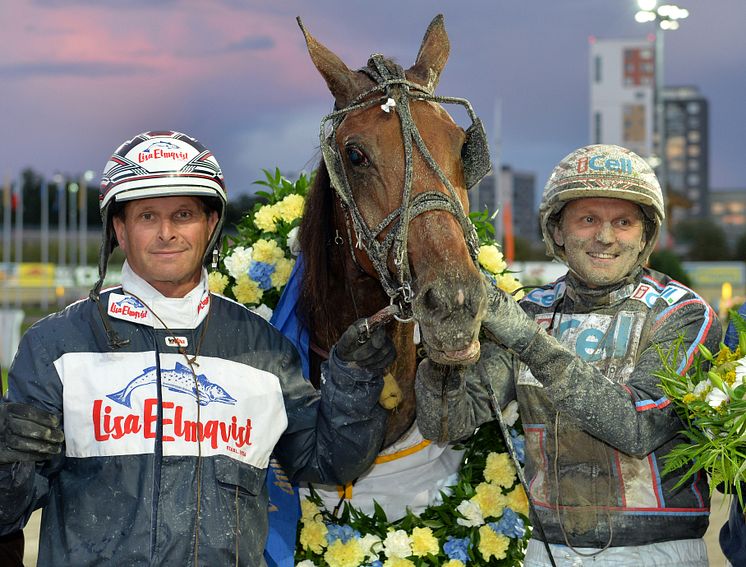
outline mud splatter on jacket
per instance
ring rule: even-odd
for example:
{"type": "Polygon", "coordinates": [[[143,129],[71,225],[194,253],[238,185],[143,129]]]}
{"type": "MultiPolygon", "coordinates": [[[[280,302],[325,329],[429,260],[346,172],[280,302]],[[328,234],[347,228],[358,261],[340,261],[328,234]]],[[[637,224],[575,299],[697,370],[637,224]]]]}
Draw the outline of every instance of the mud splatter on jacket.
{"type": "Polygon", "coordinates": [[[383,380],[332,356],[319,394],[302,376],[296,350],[273,327],[241,305],[207,292],[205,273],[201,284],[183,299],[164,298],[126,269],[122,287],[103,293],[100,300],[108,309],[112,326],[130,345],[111,351],[96,306],[89,300],[81,301],[33,326],[24,336],[10,373],[10,401],[29,403],[62,415],[66,441],[63,456],[45,464],[18,463],[0,470],[0,534],[23,527],[34,509],[44,506],[38,565],[194,565],[197,547],[199,564],[260,566],[267,530],[268,503],[265,477],[272,450],[292,480],[339,483],[353,479],[367,469],[381,446],[386,412],[377,404],[383,380]],[[192,354],[200,343],[196,366],[198,389],[179,344],[192,354]],[[165,320],[172,333],[158,323],[153,311],[165,320]]]}
{"type": "Polygon", "coordinates": [[[444,395],[441,377],[422,366],[417,378],[418,424],[426,437],[437,439],[443,435],[442,423],[447,423],[447,437],[452,440],[463,438],[492,416],[487,384],[491,385],[502,408],[513,398],[518,399],[526,440],[526,478],[549,542],[584,547],[625,546],[701,537],[708,526],[709,494],[706,479],[700,476],[673,491],[681,475],[673,473],[661,479],[662,458],[677,444],[686,440],[678,432],[684,428],[668,399],[664,397],[653,374],[661,365],[657,346],[667,351],[681,335],[685,339],[676,364],[681,373],[688,369],[699,343],[715,351],[723,331],[713,310],[690,289],[662,274],[645,269],[618,286],[591,290],[568,274],[547,288],[533,290],[520,303],[525,312],[545,329],[518,358],[493,344],[484,344],[480,362],[449,382],[444,395]],[[447,411],[447,419],[441,420],[442,411],[447,411]]]}

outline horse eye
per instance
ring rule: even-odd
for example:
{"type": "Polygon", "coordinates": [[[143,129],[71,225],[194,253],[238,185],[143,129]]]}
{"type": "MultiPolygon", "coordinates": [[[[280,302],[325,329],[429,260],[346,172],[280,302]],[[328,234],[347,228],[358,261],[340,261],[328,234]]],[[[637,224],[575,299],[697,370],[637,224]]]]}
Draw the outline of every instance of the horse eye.
{"type": "Polygon", "coordinates": [[[351,146],[346,148],[347,155],[350,162],[353,166],[357,166],[366,167],[371,164],[368,158],[358,147],[351,146]]]}

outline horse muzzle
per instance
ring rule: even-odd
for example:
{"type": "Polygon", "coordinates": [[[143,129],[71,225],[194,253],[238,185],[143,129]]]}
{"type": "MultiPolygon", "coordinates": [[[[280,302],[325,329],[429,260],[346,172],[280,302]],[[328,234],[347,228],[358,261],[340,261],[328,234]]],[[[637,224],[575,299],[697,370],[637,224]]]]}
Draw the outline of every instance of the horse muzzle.
{"type": "Polygon", "coordinates": [[[455,278],[447,278],[434,281],[417,294],[414,304],[414,316],[419,324],[423,344],[428,356],[435,362],[446,365],[467,365],[475,363],[479,358],[480,352],[479,331],[486,307],[486,294],[480,281],[462,280],[455,278]]]}

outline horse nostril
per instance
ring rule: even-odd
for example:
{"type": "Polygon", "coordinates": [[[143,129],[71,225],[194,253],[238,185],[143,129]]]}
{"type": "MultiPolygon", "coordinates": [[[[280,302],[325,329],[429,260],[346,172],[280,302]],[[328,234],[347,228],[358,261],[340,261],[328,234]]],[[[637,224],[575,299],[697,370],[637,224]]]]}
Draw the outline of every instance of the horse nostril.
{"type": "Polygon", "coordinates": [[[438,295],[433,288],[429,288],[424,294],[423,299],[423,304],[427,310],[434,311],[440,308],[441,304],[439,300],[438,295]]]}

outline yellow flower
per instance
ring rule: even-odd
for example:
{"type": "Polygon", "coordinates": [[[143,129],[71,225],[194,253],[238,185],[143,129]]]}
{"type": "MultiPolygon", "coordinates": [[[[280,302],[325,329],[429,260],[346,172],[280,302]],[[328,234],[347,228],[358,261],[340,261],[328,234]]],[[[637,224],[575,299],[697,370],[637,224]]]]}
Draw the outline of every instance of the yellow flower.
{"type": "Polygon", "coordinates": [[[510,540],[506,536],[497,533],[490,527],[485,525],[479,528],[480,540],[478,548],[485,560],[489,561],[490,557],[494,556],[497,561],[506,557],[506,552],[510,544],[510,540]]]}
{"type": "Polygon", "coordinates": [[[415,567],[415,563],[408,559],[404,558],[397,557],[388,558],[383,564],[383,567],[415,567]]]}
{"type": "Polygon", "coordinates": [[[300,534],[300,543],[304,549],[310,550],[314,553],[319,554],[323,553],[323,550],[327,544],[326,538],[328,530],[326,526],[323,522],[308,522],[304,524],[300,534]]]}
{"type": "Polygon", "coordinates": [[[508,507],[517,513],[527,516],[529,512],[528,505],[528,500],[525,492],[522,486],[520,484],[513,490],[505,495],[505,502],[507,507],[508,507]]]}
{"type": "Polygon", "coordinates": [[[265,232],[275,232],[276,230],[277,211],[274,205],[266,205],[262,207],[255,213],[254,218],[255,225],[261,230],[265,232]]]}
{"type": "Polygon", "coordinates": [[[502,514],[505,504],[505,498],[500,487],[496,484],[486,483],[482,483],[476,487],[476,495],[470,500],[477,504],[481,510],[484,518],[492,517],[499,518],[502,514]]]}
{"type": "Polygon", "coordinates": [[[282,220],[289,223],[302,216],[305,202],[305,198],[303,196],[296,194],[290,194],[274,206],[276,215],[278,217],[282,220]]]}
{"type": "Polygon", "coordinates": [[[258,239],[254,244],[252,258],[254,261],[263,262],[269,264],[275,264],[280,259],[284,257],[284,253],[275,240],[258,239]]]}
{"type": "Polygon", "coordinates": [[[481,245],[478,254],[478,261],[485,269],[493,274],[501,274],[507,267],[502,254],[498,249],[496,245],[481,245]]]}
{"type": "Polygon", "coordinates": [[[229,282],[229,278],[225,275],[218,272],[210,272],[208,275],[208,285],[210,292],[218,294],[222,294],[229,282]]]}
{"type": "Polygon", "coordinates": [[[313,502],[307,498],[303,498],[300,503],[301,507],[301,518],[304,523],[310,521],[315,521],[320,514],[320,510],[318,506],[313,502]]]}
{"type": "Polygon", "coordinates": [[[488,454],[484,471],[484,477],[486,481],[496,484],[501,487],[508,488],[512,487],[516,479],[516,473],[515,468],[507,453],[493,453],[488,454]]]}
{"type": "Polygon", "coordinates": [[[697,396],[692,393],[688,393],[683,396],[682,400],[684,404],[690,404],[695,401],[699,399],[698,396],[697,396]]]}
{"type": "Polygon", "coordinates": [[[714,362],[715,366],[717,366],[732,359],[731,358],[732,353],[730,349],[727,345],[723,345],[723,347],[719,351],[715,357],[714,362]]]}
{"type": "Polygon", "coordinates": [[[281,258],[276,262],[275,270],[271,276],[272,286],[279,290],[288,282],[291,272],[295,263],[294,259],[281,258]]]}
{"type": "Polygon", "coordinates": [[[736,375],[735,368],[731,370],[727,371],[723,377],[724,382],[725,382],[732,387],[736,379],[736,375]]]}
{"type": "Polygon", "coordinates": [[[497,277],[497,285],[502,289],[513,296],[516,301],[520,300],[524,295],[524,291],[519,291],[513,295],[516,290],[521,287],[521,283],[511,274],[505,274],[497,277]]]}
{"type": "Polygon", "coordinates": [[[263,292],[259,287],[259,284],[246,275],[241,275],[237,281],[236,285],[233,286],[232,290],[236,300],[240,303],[249,305],[258,304],[261,300],[263,292]]]}
{"type": "Polygon", "coordinates": [[[324,559],[329,565],[329,567],[359,567],[363,562],[365,558],[365,554],[357,539],[353,538],[343,544],[341,539],[335,540],[324,554],[324,559]]]}
{"type": "Polygon", "coordinates": [[[413,529],[411,537],[412,545],[412,552],[414,556],[436,555],[439,551],[439,544],[437,538],[435,538],[430,528],[421,528],[417,527],[413,529]]]}
{"type": "Polygon", "coordinates": [[[465,564],[459,560],[453,559],[451,560],[450,560],[444,564],[443,563],[443,567],[465,567],[465,564]]]}

